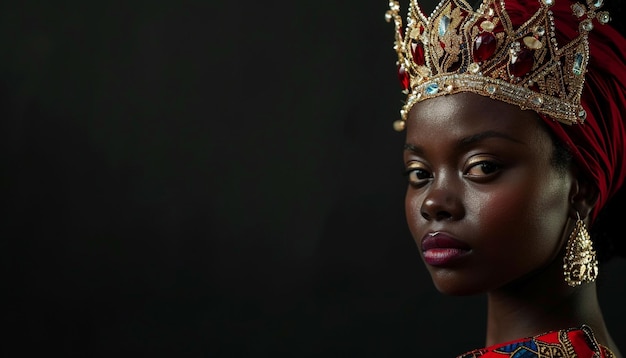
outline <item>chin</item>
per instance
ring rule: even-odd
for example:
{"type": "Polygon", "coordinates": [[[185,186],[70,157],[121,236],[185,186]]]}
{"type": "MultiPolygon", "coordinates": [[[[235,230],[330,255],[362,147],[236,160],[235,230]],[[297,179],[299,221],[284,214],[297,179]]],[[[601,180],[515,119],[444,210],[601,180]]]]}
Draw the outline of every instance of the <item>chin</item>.
{"type": "Polygon", "coordinates": [[[471,296],[486,293],[489,289],[478,282],[464,278],[451,272],[439,272],[435,273],[431,273],[432,282],[437,290],[444,295],[455,296],[471,296]]]}
{"type": "Polygon", "coordinates": [[[459,285],[439,285],[435,284],[436,289],[441,293],[445,295],[452,296],[471,296],[481,294],[485,292],[484,290],[477,290],[476,287],[471,287],[459,285]]]}

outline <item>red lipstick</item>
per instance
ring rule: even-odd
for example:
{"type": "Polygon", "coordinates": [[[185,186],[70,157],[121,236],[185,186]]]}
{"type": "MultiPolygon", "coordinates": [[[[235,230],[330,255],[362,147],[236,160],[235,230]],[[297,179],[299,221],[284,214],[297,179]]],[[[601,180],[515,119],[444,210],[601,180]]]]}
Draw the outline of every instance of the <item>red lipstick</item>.
{"type": "Polygon", "coordinates": [[[431,232],[423,237],[421,244],[424,259],[427,264],[434,266],[443,266],[451,263],[466,255],[470,251],[470,247],[466,244],[444,233],[438,232],[431,232]]]}

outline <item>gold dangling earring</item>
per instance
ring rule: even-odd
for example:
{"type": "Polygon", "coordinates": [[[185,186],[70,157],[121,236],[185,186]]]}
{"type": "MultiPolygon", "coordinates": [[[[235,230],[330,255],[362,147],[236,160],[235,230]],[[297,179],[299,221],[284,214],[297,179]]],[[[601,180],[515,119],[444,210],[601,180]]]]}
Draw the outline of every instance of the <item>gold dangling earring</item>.
{"type": "Polygon", "coordinates": [[[581,285],[584,282],[589,283],[595,281],[598,273],[598,263],[596,258],[596,254],[592,246],[592,241],[584,223],[577,212],[577,218],[575,227],[570,236],[567,244],[563,268],[564,269],[565,281],[569,286],[574,287],[581,285]]]}

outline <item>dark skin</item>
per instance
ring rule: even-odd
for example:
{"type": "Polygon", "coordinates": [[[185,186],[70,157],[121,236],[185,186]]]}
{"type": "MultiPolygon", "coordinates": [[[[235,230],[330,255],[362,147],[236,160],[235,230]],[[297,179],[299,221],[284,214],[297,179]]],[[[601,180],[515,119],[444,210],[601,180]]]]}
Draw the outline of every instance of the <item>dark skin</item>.
{"type": "Polygon", "coordinates": [[[565,245],[578,215],[586,222],[595,204],[596,193],[592,186],[582,180],[574,164],[566,168],[559,168],[551,161],[554,147],[551,137],[534,112],[471,93],[462,93],[434,98],[414,105],[407,120],[404,159],[409,183],[406,195],[406,210],[407,222],[437,289],[445,294],[460,295],[487,293],[488,309],[486,344],[491,345],[554,330],[579,326],[584,323],[592,328],[599,343],[606,346],[621,357],[606,328],[593,283],[571,288],[564,283],[562,268],[565,245]],[[422,239],[436,236],[439,247],[422,249],[422,239]]]}

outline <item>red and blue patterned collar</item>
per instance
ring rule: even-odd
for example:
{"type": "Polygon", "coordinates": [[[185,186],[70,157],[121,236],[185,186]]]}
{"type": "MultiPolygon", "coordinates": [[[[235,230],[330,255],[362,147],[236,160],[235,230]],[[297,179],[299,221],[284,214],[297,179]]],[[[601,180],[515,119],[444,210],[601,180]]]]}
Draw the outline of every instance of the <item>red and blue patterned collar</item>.
{"type": "Polygon", "coordinates": [[[521,339],[471,351],[457,357],[458,358],[539,358],[549,357],[570,358],[576,357],[581,358],[614,358],[615,356],[609,349],[598,344],[590,327],[586,325],[582,325],[581,327],[548,332],[536,336],[521,339]]]}

